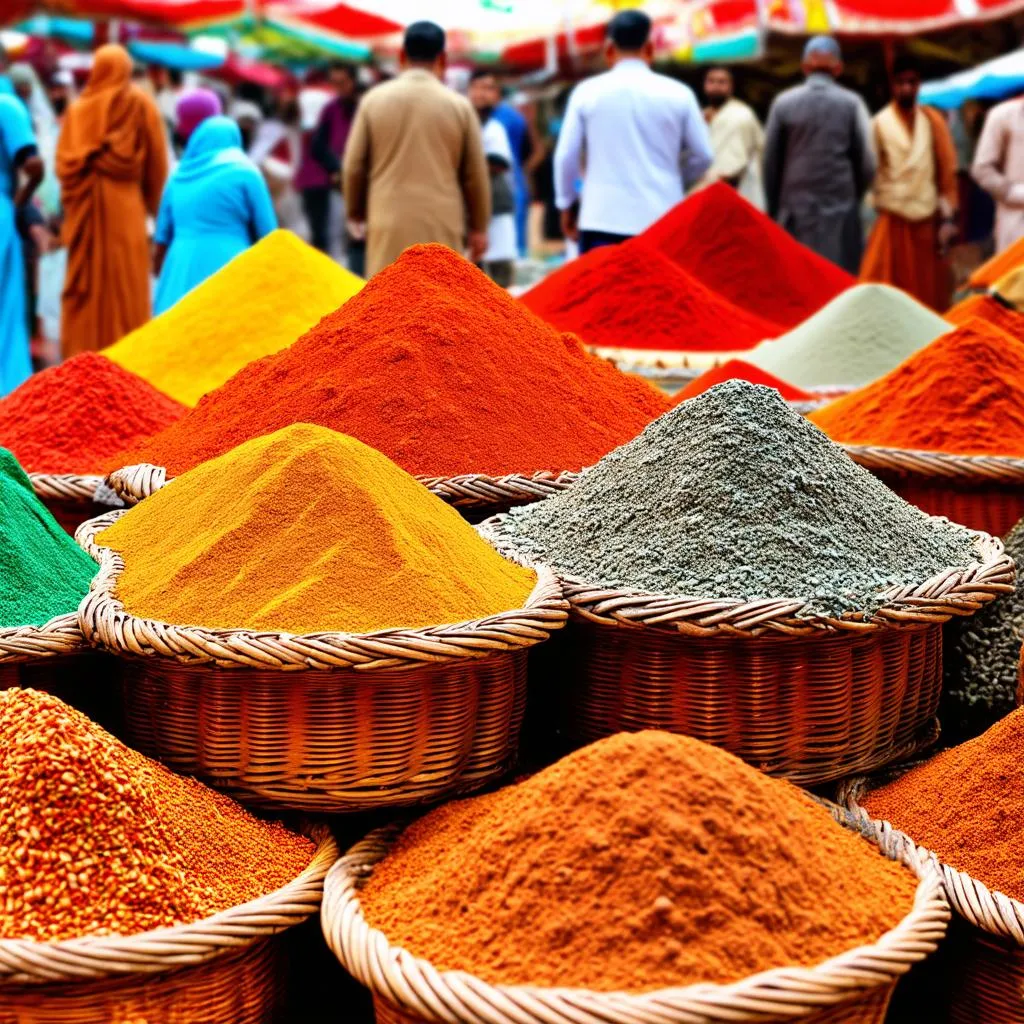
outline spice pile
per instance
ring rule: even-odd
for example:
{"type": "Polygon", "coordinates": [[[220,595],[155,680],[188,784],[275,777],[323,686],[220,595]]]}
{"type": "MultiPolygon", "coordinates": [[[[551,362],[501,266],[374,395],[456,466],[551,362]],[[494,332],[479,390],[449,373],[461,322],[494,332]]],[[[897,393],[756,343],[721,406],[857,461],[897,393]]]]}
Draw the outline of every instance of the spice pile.
{"type": "Polygon", "coordinates": [[[843,291],[857,283],[854,277],[794,240],[785,230],[742,198],[735,189],[723,183],[717,183],[685,199],[639,236],[639,240],[661,251],[710,288],[739,307],[780,325],[783,330],[797,325],[843,291]]]}
{"type": "Polygon", "coordinates": [[[513,509],[486,529],[501,547],[591,583],[662,594],[735,599],[808,598],[802,615],[870,612],[881,604],[883,592],[894,585],[918,585],[942,570],[975,562],[975,536],[959,526],[929,517],[897,496],[768,388],[733,379],[683,403],[645,429],[639,437],[605,457],[569,489],[536,504],[513,509]]]}
{"type": "Polygon", "coordinates": [[[862,284],[845,291],[812,317],[786,334],[761,344],[746,357],[750,362],[800,387],[816,390],[863,386],[897,366],[900,362],[950,328],[950,324],[901,290],[879,284],[862,284]]]}
{"type": "Polygon", "coordinates": [[[54,941],[89,935],[129,935],[195,921],[261,896],[292,881],[310,864],[313,844],[279,826],[257,820],[236,803],[189,778],[181,777],[130,749],[75,710],[50,695],[16,688],[0,692],[0,861],[4,865],[0,887],[0,938],[54,941]]]}
{"type": "Polygon", "coordinates": [[[133,445],[177,420],[187,411],[186,407],[162,394],[141,378],[95,353],[82,353],[64,363],[36,374],[0,401],[0,443],[10,449],[29,472],[86,475],[101,474],[113,456],[127,446],[133,445]]]}
{"type": "Polygon", "coordinates": [[[977,738],[947,750],[885,786],[871,792],[860,801],[874,818],[888,821],[919,844],[936,853],[942,862],[969,874],[990,888],[1018,900],[1024,900],[1024,860],[1019,856],[1024,835],[1024,759],[1020,756],[1024,743],[1024,709],[1016,709],[977,738]]]}
{"type": "Polygon", "coordinates": [[[586,343],[594,346],[693,352],[746,350],[781,331],[779,325],[754,315],[728,301],[654,249],[633,242],[619,246],[600,248],[572,261],[525,293],[520,300],[532,311],[560,329],[577,333],[586,343]]]}
{"type": "Polygon", "coordinates": [[[35,494],[30,481],[9,451],[0,448],[0,612],[0,628],[42,624],[57,616],[73,613],[85,595],[96,572],[96,566],[57,523],[35,494]]]}
{"type": "Polygon", "coordinates": [[[297,422],[317,423],[359,438],[416,475],[502,474],[581,469],[635,434],[670,405],[667,398],[650,385],[585,352],[578,339],[554,331],[459,255],[438,244],[409,247],[396,262],[375,276],[359,294],[284,351],[248,366],[173,426],[118,458],[110,468],[141,462],[165,466],[174,476],[251,438],[297,422]]]}
{"type": "Polygon", "coordinates": [[[828,812],[792,784],[765,776],[728,753],[683,736],[651,731],[616,735],[578,751],[531,778],[491,794],[442,806],[411,826],[388,857],[377,866],[359,897],[364,916],[391,941],[442,970],[465,970],[489,982],[638,992],[705,982],[726,983],[772,968],[814,964],[877,939],[911,910],[916,885],[912,875],[833,822],[828,812]]]}
{"type": "Polygon", "coordinates": [[[159,316],[129,334],[103,352],[106,357],[149,381],[157,388],[186,405],[194,405],[202,395],[220,386],[247,363],[281,350],[360,290],[363,281],[286,230],[276,230],[249,248],[159,316]]]}
{"type": "Polygon", "coordinates": [[[367,632],[394,627],[416,628],[465,621],[523,607],[536,581],[534,573],[502,559],[454,510],[378,452],[349,437],[321,427],[298,424],[247,443],[184,474],[134,508],[98,536],[97,543],[121,553],[127,565],[117,584],[117,595],[130,613],[172,623],[304,633],[328,631],[367,632]]]}
{"type": "Polygon", "coordinates": [[[786,401],[803,402],[814,400],[815,396],[811,393],[802,390],[743,360],[732,359],[709,370],[688,384],[675,395],[673,400],[675,404],[703,393],[713,386],[731,379],[737,379],[774,388],[786,401]]]}
{"type": "Polygon", "coordinates": [[[997,327],[977,317],[936,340],[877,381],[812,413],[810,419],[837,441],[842,443],[968,454],[1024,456],[1024,345],[997,327]]]}
{"type": "Polygon", "coordinates": [[[983,289],[991,287],[1007,274],[1024,264],[1024,238],[1021,238],[1007,248],[997,253],[975,270],[971,275],[968,282],[972,288],[983,289]]]}
{"type": "Polygon", "coordinates": [[[945,313],[944,317],[949,323],[959,326],[976,317],[995,325],[1014,337],[1019,341],[1024,341],[1024,316],[990,295],[972,295],[960,302],[945,313]]]}

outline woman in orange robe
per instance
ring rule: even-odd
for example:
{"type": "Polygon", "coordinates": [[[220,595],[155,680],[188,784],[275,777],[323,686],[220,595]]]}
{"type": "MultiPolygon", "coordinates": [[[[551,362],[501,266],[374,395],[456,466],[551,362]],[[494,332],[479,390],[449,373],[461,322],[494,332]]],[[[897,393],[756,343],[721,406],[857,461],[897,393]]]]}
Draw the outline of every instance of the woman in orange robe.
{"type": "Polygon", "coordinates": [[[111,44],[98,48],[84,93],[67,110],[57,147],[56,162],[64,212],[63,236],[69,253],[62,302],[62,347],[65,358],[86,350],[100,350],[147,321],[151,314],[150,265],[146,218],[156,214],[167,172],[167,144],[160,114],[154,102],[131,82],[132,61],[125,48],[111,44]]]}

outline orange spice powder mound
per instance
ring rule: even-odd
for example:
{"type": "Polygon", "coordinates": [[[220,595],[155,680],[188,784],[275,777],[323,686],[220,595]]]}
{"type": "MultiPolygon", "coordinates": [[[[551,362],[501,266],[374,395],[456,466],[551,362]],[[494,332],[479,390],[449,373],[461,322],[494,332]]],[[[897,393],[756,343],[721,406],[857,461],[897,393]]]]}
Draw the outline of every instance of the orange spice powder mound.
{"type": "Polygon", "coordinates": [[[973,295],[967,297],[944,314],[944,318],[954,325],[962,325],[972,318],[976,317],[997,326],[1020,341],[1024,341],[1024,315],[1010,308],[1002,302],[990,295],[973,295]]]}
{"type": "Polygon", "coordinates": [[[1002,277],[1024,263],[1024,237],[1007,248],[993,256],[974,271],[969,278],[968,284],[974,288],[987,288],[993,285],[1002,277]]]}

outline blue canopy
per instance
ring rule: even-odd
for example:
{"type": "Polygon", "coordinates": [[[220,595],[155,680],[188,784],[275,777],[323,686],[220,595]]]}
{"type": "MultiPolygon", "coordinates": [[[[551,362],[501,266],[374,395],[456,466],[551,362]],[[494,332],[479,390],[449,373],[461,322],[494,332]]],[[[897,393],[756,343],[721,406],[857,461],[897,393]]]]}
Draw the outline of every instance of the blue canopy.
{"type": "Polygon", "coordinates": [[[953,109],[970,99],[999,99],[1024,91],[1024,47],[1008,54],[984,63],[972,69],[954,74],[946,78],[922,84],[920,92],[920,102],[944,109],[953,109]]]}
{"type": "Polygon", "coordinates": [[[201,51],[181,43],[138,40],[128,42],[127,47],[132,57],[143,63],[152,64],[184,71],[205,71],[220,67],[226,62],[226,55],[201,51]]]}

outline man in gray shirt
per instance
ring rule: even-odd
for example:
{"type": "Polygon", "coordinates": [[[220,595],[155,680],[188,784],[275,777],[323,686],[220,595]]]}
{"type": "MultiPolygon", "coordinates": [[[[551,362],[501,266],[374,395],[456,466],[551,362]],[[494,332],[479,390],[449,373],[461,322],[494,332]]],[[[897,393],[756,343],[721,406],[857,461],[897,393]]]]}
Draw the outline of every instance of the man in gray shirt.
{"type": "Polygon", "coordinates": [[[807,81],[778,95],[772,104],[766,128],[764,184],[769,214],[796,239],[853,274],[858,273],[863,248],[863,236],[860,218],[860,201],[873,180],[876,166],[870,136],[870,116],[861,98],[835,81],[843,69],[839,44],[829,36],[812,37],[805,48],[802,67],[807,81]]]}

